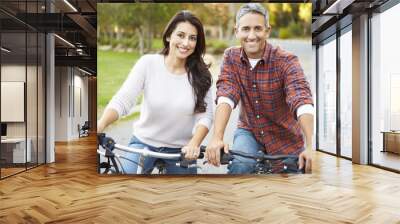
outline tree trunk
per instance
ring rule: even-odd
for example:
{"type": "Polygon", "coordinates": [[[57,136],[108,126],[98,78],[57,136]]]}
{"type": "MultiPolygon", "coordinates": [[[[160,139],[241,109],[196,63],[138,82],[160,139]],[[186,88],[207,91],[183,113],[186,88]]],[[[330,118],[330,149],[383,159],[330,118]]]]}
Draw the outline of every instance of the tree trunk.
{"type": "Polygon", "coordinates": [[[140,55],[143,55],[144,53],[144,37],[142,29],[139,29],[138,35],[139,37],[139,51],[140,55]]]}
{"type": "Polygon", "coordinates": [[[151,27],[151,23],[146,26],[146,31],[145,46],[146,52],[149,52],[151,49],[152,36],[151,27]]]}
{"type": "Polygon", "coordinates": [[[122,36],[121,27],[120,29],[117,25],[116,27],[116,38],[118,41],[121,40],[122,36]]]}
{"type": "Polygon", "coordinates": [[[235,7],[233,3],[230,3],[229,6],[229,11],[232,16],[231,20],[230,18],[227,26],[227,29],[226,36],[228,40],[232,43],[233,41],[233,37],[235,22],[235,16],[234,16],[236,13],[235,7]]]}
{"type": "Polygon", "coordinates": [[[223,28],[222,24],[219,24],[218,28],[219,38],[221,41],[224,37],[223,32],[223,28]]]}

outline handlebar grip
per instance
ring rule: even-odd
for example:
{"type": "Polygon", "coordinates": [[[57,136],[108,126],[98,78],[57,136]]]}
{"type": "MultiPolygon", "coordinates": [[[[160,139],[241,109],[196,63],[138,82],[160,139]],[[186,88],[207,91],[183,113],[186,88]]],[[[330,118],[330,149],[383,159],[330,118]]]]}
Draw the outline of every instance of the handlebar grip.
{"type": "Polygon", "coordinates": [[[231,154],[227,153],[224,152],[224,149],[221,149],[220,156],[220,164],[223,165],[229,164],[229,163],[233,158],[233,156],[231,154]]]}
{"type": "Polygon", "coordinates": [[[204,157],[205,152],[206,150],[206,146],[202,145],[200,147],[200,153],[198,159],[203,159],[204,157]]]}
{"type": "MultiPolygon", "coordinates": [[[[200,152],[198,158],[198,159],[202,159],[204,158],[204,154],[206,149],[206,146],[202,145],[200,147],[200,152]]],[[[184,161],[185,155],[182,151],[181,153],[181,157],[184,161]]]]}
{"type": "MultiPolygon", "coordinates": [[[[222,164],[228,164],[231,159],[232,161],[232,156],[229,154],[224,153],[224,149],[221,149],[220,156],[221,165],[222,164]],[[222,163],[223,160],[226,163],[222,163]]],[[[202,145],[201,147],[200,145],[200,154],[198,158],[201,159],[205,158],[204,157],[205,152],[206,150],[206,146],[202,145]]]]}
{"type": "MultiPolygon", "coordinates": [[[[232,155],[228,153],[228,154],[224,152],[224,151],[223,147],[220,152],[220,163],[223,165],[229,164],[229,163],[233,158],[233,156],[232,155]]],[[[200,156],[197,158],[202,159],[204,158],[204,156],[206,150],[206,146],[202,146],[204,145],[200,146],[200,156]]]]}
{"type": "Polygon", "coordinates": [[[97,137],[98,143],[97,141],[98,145],[100,145],[105,149],[107,149],[106,153],[107,152],[109,151],[107,150],[113,151],[115,143],[115,141],[110,137],[106,137],[106,134],[104,133],[98,133],[97,137]]]}
{"type": "Polygon", "coordinates": [[[302,169],[299,169],[298,164],[298,158],[288,158],[282,161],[285,166],[285,173],[300,173],[304,174],[305,172],[305,167],[304,165],[302,169]]]}

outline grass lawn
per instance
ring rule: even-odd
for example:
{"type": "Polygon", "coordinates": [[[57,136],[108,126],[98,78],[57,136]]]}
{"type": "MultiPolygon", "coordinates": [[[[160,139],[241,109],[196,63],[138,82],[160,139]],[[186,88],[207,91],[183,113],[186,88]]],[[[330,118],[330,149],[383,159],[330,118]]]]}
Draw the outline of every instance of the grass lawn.
{"type": "Polygon", "coordinates": [[[131,53],[125,53],[109,51],[97,51],[98,71],[97,81],[98,87],[98,100],[97,104],[99,108],[104,108],[112,97],[118,90],[125,80],[133,66],[139,58],[139,54],[135,52],[131,53]]]}
{"type": "MultiPolygon", "coordinates": [[[[98,117],[100,118],[106,105],[124,82],[133,66],[139,58],[140,56],[137,52],[127,53],[118,52],[110,51],[100,51],[100,49],[97,53],[98,68],[97,83],[98,87],[97,96],[98,97],[97,106],[98,117]]],[[[139,112],[137,112],[122,118],[121,121],[127,120],[131,120],[139,116],[139,112]]]]}

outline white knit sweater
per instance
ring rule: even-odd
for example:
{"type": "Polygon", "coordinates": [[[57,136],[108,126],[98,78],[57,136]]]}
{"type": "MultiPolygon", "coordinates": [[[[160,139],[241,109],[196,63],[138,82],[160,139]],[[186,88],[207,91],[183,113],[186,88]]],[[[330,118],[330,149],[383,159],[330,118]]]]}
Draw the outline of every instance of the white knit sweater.
{"type": "Polygon", "coordinates": [[[205,98],[207,106],[206,112],[194,114],[195,96],[191,85],[188,80],[187,74],[176,75],[168,71],[165,65],[164,56],[159,54],[143,55],[134,66],[121,88],[112,99],[106,107],[111,108],[118,112],[119,117],[127,115],[136,102],[138,96],[143,91],[144,98],[142,104],[140,118],[133,126],[134,130],[134,134],[138,139],[147,144],[156,147],[183,147],[189,142],[195,130],[196,126],[200,124],[210,129],[213,119],[213,103],[210,89],[205,98]]]}

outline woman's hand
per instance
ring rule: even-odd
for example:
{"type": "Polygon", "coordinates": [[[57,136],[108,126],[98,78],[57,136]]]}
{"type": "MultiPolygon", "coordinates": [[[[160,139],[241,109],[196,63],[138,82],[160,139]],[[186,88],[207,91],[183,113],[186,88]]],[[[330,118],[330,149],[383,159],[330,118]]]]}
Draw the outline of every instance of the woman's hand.
{"type": "Polygon", "coordinates": [[[182,148],[182,151],[185,155],[185,159],[190,160],[196,160],[198,157],[200,153],[200,147],[197,145],[188,144],[182,148]]]}
{"type": "Polygon", "coordinates": [[[186,154],[185,155],[185,159],[191,160],[195,160],[199,157],[200,153],[200,145],[204,138],[207,134],[208,132],[208,128],[205,126],[201,124],[196,126],[196,130],[193,136],[187,145],[182,148],[182,153],[186,154]]]}

